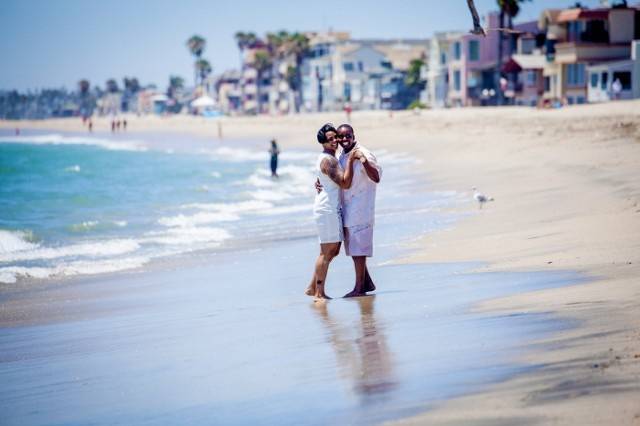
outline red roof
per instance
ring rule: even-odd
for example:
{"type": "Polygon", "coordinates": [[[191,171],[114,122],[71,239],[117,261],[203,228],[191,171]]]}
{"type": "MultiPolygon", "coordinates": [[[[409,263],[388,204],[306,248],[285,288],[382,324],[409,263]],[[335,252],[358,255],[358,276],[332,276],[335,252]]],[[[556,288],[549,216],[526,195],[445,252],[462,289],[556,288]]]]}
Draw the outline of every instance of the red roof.
{"type": "Polygon", "coordinates": [[[573,9],[562,10],[559,14],[557,18],[557,22],[567,22],[579,20],[604,20],[608,19],[609,11],[611,9],[582,9],[577,8],[573,9]]]}

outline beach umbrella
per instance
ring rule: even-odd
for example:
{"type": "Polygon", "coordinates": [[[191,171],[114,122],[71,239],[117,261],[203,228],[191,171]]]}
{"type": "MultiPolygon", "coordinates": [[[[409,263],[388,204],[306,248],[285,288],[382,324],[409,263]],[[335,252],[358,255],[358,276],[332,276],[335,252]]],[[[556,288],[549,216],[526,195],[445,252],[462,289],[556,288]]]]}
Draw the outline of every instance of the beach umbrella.
{"type": "Polygon", "coordinates": [[[169,100],[169,99],[166,95],[162,94],[157,94],[153,96],[152,95],[151,100],[154,102],[165,102],[169,100]]]}
{"type": "Polygon", "coordinates": [[[215,106],[216,104],[214,100],[210,97],[205,95],[198,98],[191,102],[191,106],[195,108],[210,107],[215,106]]]}

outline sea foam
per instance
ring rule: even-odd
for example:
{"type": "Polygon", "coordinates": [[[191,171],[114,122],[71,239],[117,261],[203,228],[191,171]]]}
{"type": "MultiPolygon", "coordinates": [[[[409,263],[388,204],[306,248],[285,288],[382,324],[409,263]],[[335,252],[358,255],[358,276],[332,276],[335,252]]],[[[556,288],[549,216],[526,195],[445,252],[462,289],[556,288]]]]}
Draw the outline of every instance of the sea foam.
{"type": "Polygon", "coordinates": [[[53,145],[90,145],[99,147],[110,150],[135,151],[147,151],[147,148],[142,141],[132,140],[120,140],[116,141],[112,140],[92,137],[65,136],[60,134],[47,134],[45,135],[25,135],[0,137],[0,143],[18,143],[37,144],[44,145],[48,144],[53,145]]]}
{"type": "Polygon", "coordinates": [[[22,231],[14,231],[0,230],[0,258],[3,256],[8,256],[13,253],[36,249],[39,245],[29,241],[30,233],[22,231]]]}

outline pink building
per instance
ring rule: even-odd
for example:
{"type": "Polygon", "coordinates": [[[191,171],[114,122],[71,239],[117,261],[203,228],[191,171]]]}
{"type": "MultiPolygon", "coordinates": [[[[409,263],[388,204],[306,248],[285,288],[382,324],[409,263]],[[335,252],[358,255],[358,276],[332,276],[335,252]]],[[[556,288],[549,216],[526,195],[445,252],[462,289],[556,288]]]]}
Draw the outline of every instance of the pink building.
{"type": "MultiPolygon", "coordinates": [[[[496,86],[496,76],[498,61],[498,47],[499,33],[495,31],[489,31],[486,37],[469,34],[462,35],[451,44],[449,53],[451,60],[449,64],[449,104],[454,106],[496,105],[498,90],[496,86]]],[[[518,35],[510,35],[503,38],[503,64],[507,62],[510,56],[510,52],[515,52],[518,35]]],[[[523,24],[515,25],[513,28],[526,34],[537,34],[537,22],[528,22],[523,24]]],[[[498,12],[491,12],[486,18],[484,24],[485,28],[496,28],[500,26],[498,12]]]]}

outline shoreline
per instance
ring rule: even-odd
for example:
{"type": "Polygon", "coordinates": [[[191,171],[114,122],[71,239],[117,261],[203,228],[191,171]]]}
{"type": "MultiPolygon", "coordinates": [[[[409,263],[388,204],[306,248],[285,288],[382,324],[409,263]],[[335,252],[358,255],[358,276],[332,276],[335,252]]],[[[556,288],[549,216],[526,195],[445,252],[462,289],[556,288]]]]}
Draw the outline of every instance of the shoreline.
{"type": "MultiPolygon", "coordinates": [[[[417,116],[409,112],[395,113],[393,118],[378,112],[353,113],[352,120],[358,139],[371,149],[391,149],[397,144],[423,161],[430,184],[434,189],[469,191],[473,185],[497,200],[479,211],[471,200],[465,210],[474,214],[457,222],[454,227],[430,234],[410,246],[415,254],[405,257],[402,262],[458,262],[474,260],[488,263],[478,271],[576,270],[595,280],[580,285],[539,291],[479,303],[477,312],[519,313],[546,312],[560,318],[572,318],[581,324],[577,328],[560,332],[539,343],[544,349],[528,353],[522,361],[542,367],[493,386],[479,393],[447,401],[418,417],[402,420],[398,424],[506,424],[533,422],[561,424],[640,424],[640,315],[640,286],[636,278],[640,270],[640,185],[637,181],[637,167],[640,163],[640,101],[627,101],[607,104],[571,107],[555,111],[540,111],[527,108],[494,108],[436,111],[424,111],[417,116]]],[[[221,118],[225,137],[267,139],[276,134],[282,149],[309,146],[308,137],[322,121],[342,122],[342,113],[293,117],[221,118]]],[[[173,131],[217,138],[216,121],[190,117],[161,118],[129,119],[129,133],[173,131]]],[[[67,131],[83,130],[79,119],[35,122],[40,129],[67,131]]],[[[17,122],[0,122],[0,128],[13,129],[17,122]]],[[[96,120],[94,126],[99,132],[104,123],[96,120]]]]}

